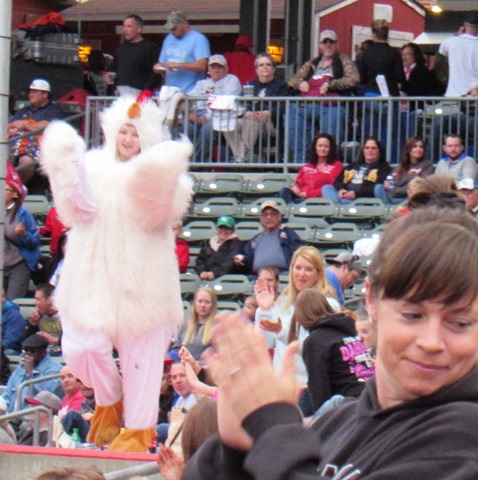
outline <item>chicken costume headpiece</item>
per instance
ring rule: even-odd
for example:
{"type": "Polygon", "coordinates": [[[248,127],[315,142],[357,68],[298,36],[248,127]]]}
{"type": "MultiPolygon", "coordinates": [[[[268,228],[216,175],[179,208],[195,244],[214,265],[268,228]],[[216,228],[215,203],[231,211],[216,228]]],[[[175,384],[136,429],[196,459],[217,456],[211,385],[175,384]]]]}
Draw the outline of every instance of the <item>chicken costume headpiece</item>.
{"type": "Polygon", "coordinates": [[[139,136],[141,148],[143,152],[155,145],[170,138],[169,132],[164,125],[165,117],[153,100],[141,100],[137,101],[134,97],[127,96],[116,99],[111,106],[106,109],[100,114],[101,124],[105,137],[104,148],[116,154],[116,141],[118,133],[123,125],[129,124],[135,127],[139,136]]]}

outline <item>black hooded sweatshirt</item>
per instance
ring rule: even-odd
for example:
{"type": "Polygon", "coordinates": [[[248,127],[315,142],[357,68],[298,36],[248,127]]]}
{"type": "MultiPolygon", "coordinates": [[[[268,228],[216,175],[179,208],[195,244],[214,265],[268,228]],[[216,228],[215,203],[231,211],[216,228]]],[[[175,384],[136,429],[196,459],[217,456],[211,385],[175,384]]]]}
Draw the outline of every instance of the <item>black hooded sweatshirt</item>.
{"type": "Polygon", "coordinates": [[[317,321],[312,327],[309,335],[303,343],[303,357],[308,373],[308,388],[314,411],[318,409],[324,402],[334,395],[340,394],[346,397],[358,397],[365,386],[365,381],[373,376],[374,370],[372,359],[365,346],[356,332],[354,320],[350,316],[340,313],[327,316],[317,321]]]}
{"type": "Polygon", "coordinates": [[[268,404],[251,413],[241,424],[254,440],[252,451],[246,453],[231,449],[222,444],[217,436],[210,438],[192,458],[185,470],[182,480],[250,480],[325,480],[478,480],[478,371],[476,368],[455,384],[448,385],[430,395],[386,409],[381,409],[377,398],[375,377],[368,382],[360,397],[326,413],[307,429],[302,426],[302,417],[295,406],[283,403],[268,404]]]}

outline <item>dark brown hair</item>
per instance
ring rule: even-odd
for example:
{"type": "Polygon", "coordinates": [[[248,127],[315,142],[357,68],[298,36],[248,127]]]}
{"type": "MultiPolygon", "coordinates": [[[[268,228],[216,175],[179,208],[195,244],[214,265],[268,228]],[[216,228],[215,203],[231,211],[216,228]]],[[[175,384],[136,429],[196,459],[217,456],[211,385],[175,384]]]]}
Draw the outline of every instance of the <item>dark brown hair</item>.
{"type": "Polygon", "coordinates": [[[452,304],[462,299],[471,304],[478,295],[478,222],[465,211],[447,208],[420,208],[407,215],[390,223],[374,254],[368,273],[372,296],[377,298],[396,299],[406,299],[411,302],[415,303],[433,299],[443,303],[452,304]]]}
{"type": "Polygon", "coordinates": [[[325,139],[329,141],[330,147],[329,153],[327,157],[326,164],[332,164],[339,159],[337,145],[335,140],[330,134],[324,133],[318,133],[315,137],[310,148],[308,149],[307,153],[307,157],[306,161],[316,166],[318,162],[318,156],[316,151],[316,147],[317,143],[320,139],[325,139]]]}
{"type": "Polygon", "coordinates": [[[192,456],[202,445],[207,439],[218,432],[217,406],[217,402],[210,398],[203,398],[189,410],[184,421],[181,443],[184,460],[186,464],[192,456]]]}
{"type": "Polygon", "coordinates": [[[398,170],[398,176],[405,174],[409,169],[412,164],[411,161],[410,153],[417,143],[422,143],[424,150],[424,154],[419,160],[423,160],[425,153],[425,144],[424,140],[420,137],[416,136],[411,136],[406,142],[403,148],[400,158],[400,162],[398,170]]]}
{"type": "Polygon", "coordinates": [[[295,310],[291,322],[291,326],[289,332],[288,343],[290,343],[298,338],[299,325],[308,331],[315,323],[323,318],[335,313],[324,295],[317,290],[309,288],[310,289],[304,289],[298,296],[295,305],[295,310]]]}

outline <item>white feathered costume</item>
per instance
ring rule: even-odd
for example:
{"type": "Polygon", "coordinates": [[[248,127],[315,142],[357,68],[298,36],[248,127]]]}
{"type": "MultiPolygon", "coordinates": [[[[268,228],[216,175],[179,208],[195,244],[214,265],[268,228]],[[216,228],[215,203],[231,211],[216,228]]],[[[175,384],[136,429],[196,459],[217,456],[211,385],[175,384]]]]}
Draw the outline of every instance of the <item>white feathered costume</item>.
{"type": "Polygon", "coordinates": [[[97,407],[89,439],[100,445],[111,441],[119,432],[122,408],[126,430],[132,435],[121,435],[123,442],[115,440],[112,447],[118,450],[142,450],[155,432],[150,430],[156,425],[164,354],[177,326],[183,318],[178,269],[172,225],[187,211],[192,192],[192,181],[186,174],[192,147],[188,141],[164,141],[168,134],[163,128],[163,116],[153,101],[138,105],[133,98],[120,98],[100,115],[106,143],[101,149],[86,152],[84,140],[65,122],[52,122],[45,131],[43,143],[43,168],[49,177],[57,209],[64,223],[72,227],[68,237],[67,252],[55,298],[63,326],[62,346],[65,358],[75,375],[94,389],[97,407]],[[141,153],[126,162],[119,161],[116,150],[116,141],[119,130],[125,124],[133,125],[139,134],[141,153]],[[122,379],[118,373],[111,353],[113,345],[119,351],[122,379]]]}

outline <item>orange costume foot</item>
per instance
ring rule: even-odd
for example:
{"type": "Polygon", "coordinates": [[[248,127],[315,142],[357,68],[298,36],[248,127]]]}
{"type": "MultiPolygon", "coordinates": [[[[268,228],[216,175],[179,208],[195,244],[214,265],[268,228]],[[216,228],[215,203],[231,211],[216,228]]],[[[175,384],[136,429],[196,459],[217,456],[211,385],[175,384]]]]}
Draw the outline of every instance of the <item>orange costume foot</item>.
{"type": "Polygon", "coordinates": [[[91,426],[88,434],[87,441],[101,447],[112,442],[119,434],[122,426],[123,405],[123,401],[122,399],[110,406],[96,406],[94,414],[91,421],[91,426]]]}
{"type": "Polygon", "coordinates": [[[110,450],[126,452],[138,452],[143,453],[147,452],[152,440],[155,436],[156,432],[154,428],[143,430],[130,429],[126,428],[117,436],[110,446],[110,450]]]}

